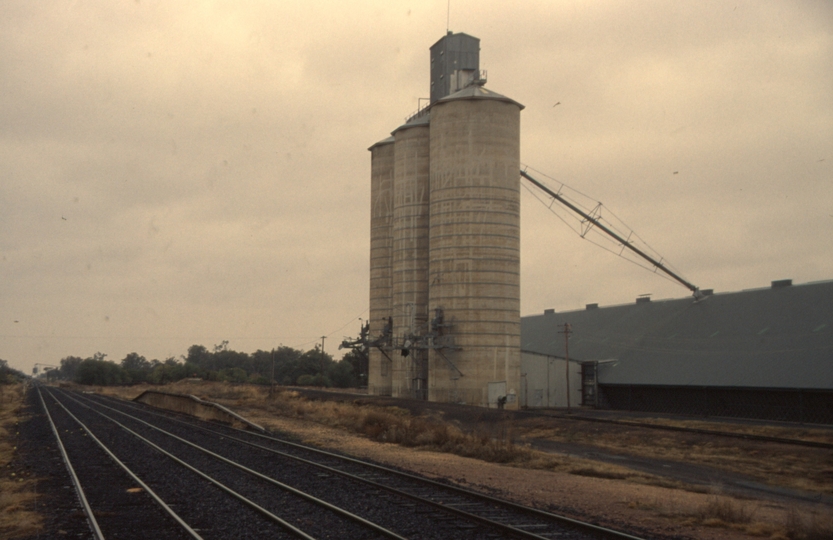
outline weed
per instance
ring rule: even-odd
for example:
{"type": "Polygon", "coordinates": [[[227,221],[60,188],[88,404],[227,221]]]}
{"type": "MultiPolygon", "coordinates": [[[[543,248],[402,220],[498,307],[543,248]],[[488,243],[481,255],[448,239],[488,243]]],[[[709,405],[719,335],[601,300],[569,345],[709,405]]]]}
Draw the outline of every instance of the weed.
{"type": "Polygon", "coordinates": [[[820,515],[814,512],[809,515],[802,516],[795,509],[791,509],[787,515],[785,526],[787,538],[791,540],[828,540],[833,538],[833,518],[829,515],[820,515]]]}
{"type": "Polygon", "coordinates": [[[700,508],[697,516],[706,526],[719,526],[723,524],[746,524],[751,523],[755,510],[733,499],[727,497],[711,496],[704,506],[700,508]]]}

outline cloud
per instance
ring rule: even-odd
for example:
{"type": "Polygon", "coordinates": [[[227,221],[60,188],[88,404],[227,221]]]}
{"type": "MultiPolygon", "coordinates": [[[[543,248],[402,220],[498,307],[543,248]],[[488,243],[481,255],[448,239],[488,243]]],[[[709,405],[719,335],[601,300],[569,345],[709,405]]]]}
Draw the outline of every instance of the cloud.
{"type": "MultiPolygon", "coordinates": [[[[88,2],[48,7],[13,0],[0,7],[0,258],[0,357],[19,367],[102,351],[117,360],[134,351],[153,359],[183,354],[191,343],[210,345],[226,339],[244,352],[283,344],[309,347],[325,334],[354,333],[368,301],[369,147],[398,127],[428,93],[428,48],[445,33],[447,2],[411,5],[405,2],[222,3],[88,2]]],[[[489,71],[489,87],[522,103],[522,160],[604,203],[697,284],[722,290],[735,290],[790,276],[799,281],[829,278],[833,163],[833,35],[833,10],[827,2],[649,3],[527,3],[520,9],[476,1],[451,5],[450,27],[481,38],[481,67],[489,71]]],[[[581,240],[524,191],[522,215],[522,312],[629,301],[645,291],[664,296],[682,296],[686,291],[581,240]]]]}

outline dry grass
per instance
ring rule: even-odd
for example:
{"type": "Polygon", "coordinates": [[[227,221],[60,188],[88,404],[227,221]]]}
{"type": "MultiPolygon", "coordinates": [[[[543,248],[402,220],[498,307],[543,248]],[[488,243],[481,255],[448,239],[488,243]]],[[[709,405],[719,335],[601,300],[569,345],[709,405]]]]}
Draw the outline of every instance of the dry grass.
{"type": "MultiPolygon", "coordinates": [[[[580,476],[631,481],[636,483],[669,487],[681,487],[678,483],[615,465],[532,450],[528,445],[517,443],[514,425],[509,422],[481,424],[472,432],[465,432],[456,425],[438,416],[412,416],[408,410],[393,406],[382,407],[343,402],[308,400],[295,391],[280,391],[270,398],[268,388],[256,386],[225,383],[207,383],[195,381],[185,381],[165,387],[166,391],[195,394],[202,398],[217,401],[241,411],[248,410],[254,420],[268,427],[270,415],[298,419],[358,434],[375,441],[416,449],[440,452],[523,468],[563,472],[580,476]]],[[[143,390],[123,388],[101,388],[105,392],[131,400],[143,390]]]]}
{"type": "Polygon", "coordinates": [[[825,428],[782,426],[752,423],[711,422],[700,420],[686,420],[663,418],[622,418],[622,420],[691,429],[699,429],[723,432],[728,431],[733,433],[801,440],[828,443],[833,444],[833,431],[825,428]]]}
{"type": "Polygon", "coordinates": [[[411,416],[408,411],[397,407],[382,407],[323,401],[308,401],[294,392],[280,392],[270,401],[269,411],[276,414],[300,419],[361,434],[370,439],[380,442],[396,444],[407,447],[440,451],[496,463],[516,463],[530,460],[531,451],[514,443],[512,431],[505,425],[484,426],[473,433],[466,433],[454,425],[437,418],[411,416]]]}
{"type": "Polygon", "coordinates": [[[0,472],[0,533],[0,537],[9,539],[30,536],[42,529],[42,517],[32,510],[37,498],[34,479],[23,478],[13,471],[11,465],[16,449],[14,442],[17,431],[17,426],[21,420],[21,409],[24,393],[23,384],[0,386],[0,472]]]}
{"type": "Polygon", "coordinates": [[[799,510],[794,507],[775,512],[775,520],[772,512],[763,512],[758,503],[740,500],[720,495],[711,495],[700,507],[693,510],[682,510],[678,502],[673,496],[663,499],[645,500],[637,499],[626,502],[629,508],[649,511],[687,526],[701,526],[734,530],[752,537],[767,538],[774,540],[830,540],[833,536],[833,519],[823,511],[816,511],[799,510]]]}
{"type": "MultiPolygon", "coordinates": [[[[535,419],[520,423],[523,437],[589,445],[602,448],[614,453],[621,453],[653,459],[676,461],[707,466],[737,474],[747,475],[763,483],[833,495],[833,454],[828,450],[795,446],[774,445],[769,443],[640,429],[621,426],[611,429],[600,429],[591,424],[545,419],[535,419]]],[[[792,433],[787,427],[778,427],[778,437],[798,438],[809,431],[803,428],[795,428],[792,433]]],[[[734,426],[752,430],[765,431],[765,426],[734,426]]],[[[827,430],[828,436],[833,436],[833,430],[827,430]]],[[[732,429],[732,424],[727,424],[724,429],[732,429]]],[[[821,433],[826,431],[818,429],[812,431],[821,433]]]]}

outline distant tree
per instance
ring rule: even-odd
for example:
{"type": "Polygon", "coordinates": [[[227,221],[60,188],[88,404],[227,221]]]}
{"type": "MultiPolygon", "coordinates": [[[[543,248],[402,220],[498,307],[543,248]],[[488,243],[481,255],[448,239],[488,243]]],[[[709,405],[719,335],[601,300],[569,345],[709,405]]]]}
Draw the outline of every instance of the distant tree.
{"type": "Polygon", "coordinates": [[[367,352],[356,349],[352,349],[343,356],[341,362],[347,362],[351,365],[354,376],[356,380],[356,386],[363,387],[367,385],[367,379],[368,357],[367,352]]]}
{"type": "Polygon", "coordinates": [[[327,370],[333,363],[332,355],[322,352],[317,345],[315,348],[303,353],[299,359],[298,366],[302,373],[298,374],[310,374],[314,375],[321,374],[326,374],[327,370]]]}
{"type": "Polygon", "coordinates": [[[215,368],[212,365],[212,355],[203,345],[193,345],[188,348],[188,353],[186,357],[186,362],[193,364],[204,370],[210,370],[215,368]]]}
{"type": "Polygon", "coordinates": [[[332,386],[339,388],[353,388],[358,387],[359,380],[354,370],[354,367],[349,360],[342,359],[342,360],[331,365],[327,371],[327,378],[332,382],[332,386]]]}
{"type": "Polygon", "coordinates": [[[79,365],[83,362],[83,358],[72,356],[64,357],[60,362],[60,367],[58,371],[58,377],[67,380],[74,380],[76,371],[79,365]]]}
{"type": "Polygon", "coordinates": [[[151,382],[154,384],[165,384],[178,381],[189,376],[188,371],[187,364],[177,361],[177,359],[171,357],[162,362],[154,366],[151,376],[151,382]]]}
{"type": "Polygon", "coordinates": [[[264,379],[263,384],[268,384],[272,374],[273,358],[273,352],[275,353],[275,357],[277,357],[277,351],[267,351],[259,350],[250,355],[250,367],[249,372],[250,376],[255,378],[260,377],[264,379]]]}
{"type": "Polygon", "coordinates": [[[295,383],[299,386],[308,386],[327,387],[331,387],[332,385],[331,381],[327,377],[322,375],[320,373],[315,375],[307,374],[299,376],[295,383]]]}
{"type": "Polygon", "coordinates": [[[8,366],[8,362],[6,360],[0,359],[0,385],[13,384],[22,381],[28,377],[23,373],[15,369],[8,366]]]}
{"type": "Polygon", "coordinates": [[[128,354],[121,362],[121,366],[128,374],[133,384],[134,383],[147,382],[149,379],[152,371],[152,367],[151,363],[147,361],[145,357],[141,356],[134,352],[128,354]]]}
{"type": "Polygon", "coordinates": [[[230,382],[243,383],[248,381],[248,375],[244,369],[235,367],[223,370],[220,372],[222,380],[230,382]]]}
{"type": "MultiPolygon", "coordinates": [[[[298,377],[305,373],[301,366],[300,359],[303,353],[296,349],[285,346],[281,346],[274,351],[275,357],[275,379],[277,383],[284,385],[292,385],[296,383],[298,377]]],[[[271,365],[270,367],[270,376],[271,374],[271,365]]]]}
{"type": "Polygon", "coordinates": [[[99,385],[104,386],[113,385],[130,384],[130,376],[121,366],[114,363],[103,359],[105,355],[94,355],[94,357],[83,360],[78,366],[75,372],[74,381],[80,384],[87,385],[99,385]]]}

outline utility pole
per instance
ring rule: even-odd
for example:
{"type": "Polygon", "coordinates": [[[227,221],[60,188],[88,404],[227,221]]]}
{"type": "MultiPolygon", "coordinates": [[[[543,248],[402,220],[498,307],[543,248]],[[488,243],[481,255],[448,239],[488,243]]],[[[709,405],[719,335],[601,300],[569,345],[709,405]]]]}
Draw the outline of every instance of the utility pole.
{"type": "Polygon", "coordinates": [[[567,408],[567,413],[570,414],[571,412],[570,393],[570,386],[569,381],[570,377],[569,362],[569,336],[572,332],[571,326],[568,322],[564,324],[564,330],[559,333],[563,333],[565,337],[565,354],[566,376],[566,386],[567,408]]]}
{"type": "Polygon", "coordinates": [[[321,344],[320,367],[320,375],[321,379],[320,380],[322,388],[324,385],[324,344],[326,336],[321,336],[321,344]]]}
{"type": "Polygon", "coordinates": [[[270,390],[270,397],[272,397],[274,393],[275,377],[275,350],[273,349],[271,353],[272,367],[271,371],[270,390]]]}

